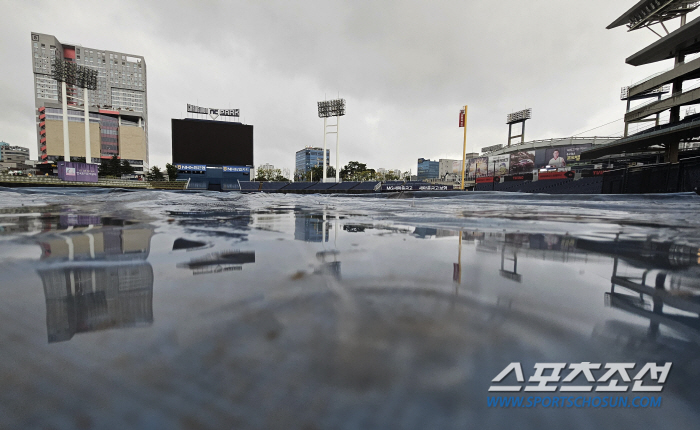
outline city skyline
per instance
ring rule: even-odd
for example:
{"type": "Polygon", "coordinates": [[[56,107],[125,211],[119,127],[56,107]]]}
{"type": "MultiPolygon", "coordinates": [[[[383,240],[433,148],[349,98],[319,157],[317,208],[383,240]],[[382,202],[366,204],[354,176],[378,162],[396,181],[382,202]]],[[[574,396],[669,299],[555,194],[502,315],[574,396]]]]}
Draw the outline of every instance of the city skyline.
{"type": "Polygon", "coordinates": [[[256,127],[255,159],[283,168],[293,168],[292,153],[306,146],[322,146],[322,123],[316,116],[316,100],[344,97],[351,108],[342,120],[340,166],[354,160],[375,168],[390,166],[404,171],[414,169],[417,157],[461,159],[462,130],[457,125],[460,106],[469,105],[467,152],[507,141],[506,113],[532,107],[527,140],[566,137],[614,121],[585,135],[609,136],[621,133],[624,103],[619,100],[619,88],[670,66],[667,62],[634,68],[622,60],[658,38],[653,33],[604,28],[629,6],[622,4],[569,2],[558,11],[507,0],[496,5],[435,4],[414,2],[401,5],[314,3],[272,6],[253,3],[204,3],[204,7],[175,3],[166,11],[153,4],[125,2],[113,10],[71,2],[3,3],[16,14],[0,18],[3,55],[13,59],[0,65],[3,78],[0,105],[0,138],[13,145],[30,147],[32,159],[36,159],[33,101],[32,62],[28,49],[31,32],[54,34],[64,43],[83,44],[117,52],[134,52],[147,59],[149,70],[149,162],[162,168],[170,161],[170,118],[187,118],[186,103],[241,109],[241,120],[256,127]],[[36,16],[52,16],[52,20],[35,20],[36,16]]]}

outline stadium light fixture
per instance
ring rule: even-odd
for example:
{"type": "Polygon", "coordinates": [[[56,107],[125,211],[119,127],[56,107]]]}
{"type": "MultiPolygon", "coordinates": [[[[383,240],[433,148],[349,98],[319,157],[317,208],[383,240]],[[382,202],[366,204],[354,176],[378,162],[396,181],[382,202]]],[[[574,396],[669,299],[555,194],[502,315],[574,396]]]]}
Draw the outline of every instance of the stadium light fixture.
{"type": "Polygon", "coordinates": [[[84,118],[85,126],[85,160],[88,164],[92,162],[91,152],[89,126],[89,91],[97,89],[97,70],[68,61],[57,55],[51,61],[52,78],[61,83],[62,106],[63,116],[64,162],[70,162],[70,152],[68,126],[67,97],[66,85],[70,85],[83,89],[84,118]]]}
{"type": "Polygon", "coordinates": [[[323,156],[323,172],[322,181],[326,183],[327,175],[326,144],[326,134],[336,134],[336,183],[339,183],[339,174],[340,170],[339,165],[339,117],[345,115],[345,99],[339,99],[341,98],[331,100],[318,102],[318,117],[324,119],[324,141],[322,158],[323,156]],[[330,117],[336,117],[336,124],[327,125],[327,119],[330,117]],[[335,127],[335,131],[331,132],[327,131],[327,127],[335,127]]]}

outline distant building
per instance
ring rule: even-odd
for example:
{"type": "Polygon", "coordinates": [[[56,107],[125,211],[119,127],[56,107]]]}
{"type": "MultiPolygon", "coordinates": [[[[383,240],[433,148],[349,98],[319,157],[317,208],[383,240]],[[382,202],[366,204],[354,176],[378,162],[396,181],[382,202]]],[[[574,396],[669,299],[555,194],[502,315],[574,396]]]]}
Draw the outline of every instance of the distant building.
{"type": "Polygon", "coordinates": [[[429,159],[419,158],[417,168],[417,180],[421,181],[433,178],[438,178],[439,174],[439,161],[432,161],[429,159]]]}
{"type": "Polygon", "coordinates": [[[261,164],[263,165],[258,166],[258,170],[263,169],[270,170],[274,170],[275,168],[275,166],[271,164],[267,163],[265,164],[261,164]]]}
{"type": "Polygon", "coordinates": [[[0,170],[20,170],[24,171],[33,170],[33,164],[28,163],[29,157],[30,157],[28,148],[17,146],[12,146],[5,142],[0,142],[0,170]]]}
{"type": "Polygon", "coordinates": [[[446,179],[450,181],[456,181],[458,177],[461,181],[461,176],[462,166],[463,160],[447,159],[439,159],[439,173],[438,177],[441,179],[446,179]]]}
{"type": "Polygon", "coordinates": [[[384,175],[392,175],[398,177],[396,178],[401,178],[401,171],[398,169],[391,169],[379,168],[376,170],[377,174],[384,175]]]}
{"type": "MultiPolygon", "coordinates": [[[[308,147],[296,152],[296,164],[295,166],[297,175],[302,175],[316,166],[323,166],[323,149],[316,147],[308,147]]],[[[327,166],[330,166],[330,150],[326,149],[326,162],[327,166]]]]}
{"type": "MultiPolygon", "coordinates": [[[[38,157],[44,164],[56,161],[64,155],[63,111],[62,107],[61,86],[52,76],[51,61],[55,57],[83,66],[97,70],[97,89],[88,92],[89,127],[91,159],[87,163],[98,163],[103,159],[109,159],[115,156],[130,163],[136,174],[141,175],[149,170],[148,149],[148,124],[146,66],[144,57],[120,52],[90,48],[73,44],[62,44],[52,35],[31,32],[32,68],[34,79],[38,157]]],[[[69,147],[71,161],[86,156],[85,139],[83,89],[68,85],[67,90],[69,147]]]]}

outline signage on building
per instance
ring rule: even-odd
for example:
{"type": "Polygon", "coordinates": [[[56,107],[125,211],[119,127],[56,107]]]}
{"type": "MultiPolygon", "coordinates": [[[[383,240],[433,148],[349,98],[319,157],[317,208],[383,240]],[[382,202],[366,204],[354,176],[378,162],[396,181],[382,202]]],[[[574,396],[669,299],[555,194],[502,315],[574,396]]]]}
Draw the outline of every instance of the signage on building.
{"type": "Polygon", "coordinates": [[[250,167],[238,166],[223,166],[223,171],[226,172],[235,172],[250,173],[250,167]]]}
{"type": "Polygon", "coordinates": [[[220,116],[240,117],[240,109],[227,109],[209,108],[197,106],[195,105],[187,104],[187,113],[204,114],[208,114],[212,119],[216,119],[220,116]]]}
{"type": "Polygon", "coordinates": [[[86,182],[98,182],[98,165],[74,162],[59,161],[57,164],[58,170],[58,178],[65,181],[86,182]]]}
{"type": "Polygon", "coordinates": [[[451,185],[427,184],[423,185],[415,184],[389,185],[382,184],[381,189],[383,191],[449,191],[453,190],[453,186],[451,185]]]}
{"type": "Polygon", "coordinates": [[[176,164],[175,166],[179,169],[177,170],[186,171],[202,171],[202,172],[206,171],[206,165],[198,164],[176,164]]]}

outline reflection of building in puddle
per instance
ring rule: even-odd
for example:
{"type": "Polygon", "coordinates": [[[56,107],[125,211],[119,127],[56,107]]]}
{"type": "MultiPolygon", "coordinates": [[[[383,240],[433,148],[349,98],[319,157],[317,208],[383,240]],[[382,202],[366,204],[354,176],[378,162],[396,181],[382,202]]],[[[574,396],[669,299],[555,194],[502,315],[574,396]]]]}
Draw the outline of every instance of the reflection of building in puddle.
{"type": "Polygon", "coordinates": [[[43,283],[45,293],[48,342],[58,342],[70,339],[77,333],[108,329],[150,325],[153,320],[152,304],[153,272],[151,265],[145,261],[149,253],[152,228],[143,226],[113,227],[104,225],[97,228],[89,227],[81,231],[64,232],[61,236],[45,240],[40,243],[42,250],[42,266],[38,271],[43,283]]]}
{"type": "Polygon", "coordinates": [[[413,232],[413,235],[417,237],[422,239],[448,237],[458,237],[460,232],[456,230],[440,229],[436,228],[420,227],[416,227],[413,232]]]}
{"type": "Polygon", "coordinates": [[[193,275],[238,271],[242,270],[244,264],[251,263],[255,263],[255,251],[245,251],[233,250],[209,254],[203,257],[193,259],[186,263],[181,263],[177,264],[177,268],[186,268],[192,270],[193,275]]]}
{"type": "Polygon", "coordinates": [[[295,232],[294,236],[295,240],[310,242],[328,242],[329,238],[329,231],[331,228],[331,224],[326,219],[326,214],[295,213],[295,232]]]}

